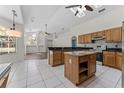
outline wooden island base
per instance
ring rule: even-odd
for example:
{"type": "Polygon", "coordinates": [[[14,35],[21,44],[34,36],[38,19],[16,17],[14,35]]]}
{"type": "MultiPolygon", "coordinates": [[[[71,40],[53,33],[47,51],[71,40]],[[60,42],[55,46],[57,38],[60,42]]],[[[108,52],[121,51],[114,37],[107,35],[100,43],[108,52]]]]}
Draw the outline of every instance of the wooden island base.
{"type": "Polygon", "coordinates": [[[70,80],[70,81],[76,85],[78,85],[83,82],[87,80],[91,77],[95,75],[96,69],[96,53],[92,52],[88,52],[84,51],[85,52],[81,51],[83,52],[79,51],[81,52],[76,51],[78,52],[67,52],[63,55],[65,55],[65,59],[64,72],[65,77],[70,80]]]}

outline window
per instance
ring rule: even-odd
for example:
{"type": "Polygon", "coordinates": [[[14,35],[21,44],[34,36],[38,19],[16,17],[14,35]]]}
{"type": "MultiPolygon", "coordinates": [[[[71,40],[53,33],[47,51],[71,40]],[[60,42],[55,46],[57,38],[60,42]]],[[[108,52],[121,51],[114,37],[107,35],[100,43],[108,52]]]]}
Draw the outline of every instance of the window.
{"type": "Polygon", "coordinates": [[[37,35],[38,34],[35,33],[27,35],[27,38],[26,45],[37,45],[37,35]]]}
{"type": "Polygon", "coordinates": [[[0,36],[0,55],[4,54],[15,53],[16,51],[16,37],[2,36],[0,36]]]}

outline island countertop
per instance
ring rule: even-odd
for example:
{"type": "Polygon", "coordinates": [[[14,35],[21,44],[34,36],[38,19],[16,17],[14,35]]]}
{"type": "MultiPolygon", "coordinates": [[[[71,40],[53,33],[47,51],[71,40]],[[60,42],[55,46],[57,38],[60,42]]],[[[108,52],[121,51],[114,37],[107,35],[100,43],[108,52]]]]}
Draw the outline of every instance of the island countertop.
{"type": "Polygon", "coordinates": [[[94,54],[96,54],[96,52],[92,51],[75,51],[71,52],[66,52],[63,54],[67,54],[75,56],[84,56],[94,54]]]}

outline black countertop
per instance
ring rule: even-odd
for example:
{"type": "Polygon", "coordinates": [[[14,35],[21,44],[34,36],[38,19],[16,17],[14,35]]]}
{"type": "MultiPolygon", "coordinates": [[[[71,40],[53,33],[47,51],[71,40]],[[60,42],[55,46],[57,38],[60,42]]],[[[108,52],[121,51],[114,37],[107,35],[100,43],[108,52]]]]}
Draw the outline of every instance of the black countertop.
{"type": "Polygon", "coordinates": [[[105,50],[104,51],[117,52],[122,52],[122,48],[108,48],[105,50]]]}
{"type": "Polygon", "coordinates": [[[56,50],[69,51],[75,51],[78,50],[76,51],[81,50],[85,50],[94,49],[91,47],[48,47],[50,51],[51,50],[56,50]]]}

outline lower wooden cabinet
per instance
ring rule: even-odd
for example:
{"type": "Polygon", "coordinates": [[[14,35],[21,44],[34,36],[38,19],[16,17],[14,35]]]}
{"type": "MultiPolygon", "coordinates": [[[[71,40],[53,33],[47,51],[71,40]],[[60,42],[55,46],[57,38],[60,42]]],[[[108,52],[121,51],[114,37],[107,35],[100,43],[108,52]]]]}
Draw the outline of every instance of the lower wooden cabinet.
{"type": "Polygon", "coordinates": [[[103,54],[103,64],[109,66],[114,67],[120,69],[122,69],[122,53],[118,52],[114,52],[104,51],[103,54]]]}
{"type": "Polygon", "coordinates": [[[63,51],[59,50],[58,51],[56,50],[54,51],[49,51],[49,64],[53,66],[64,64],[64,59],[63,61],[64,57],[63,59],[63,53],[64,55],[63,51]]]}
{"type": "Polygon", "coordinates": [[[119,53],[118,51],[117,55],[116,66],[118,69],[122,69],[122,53],[119,53]]]}
{"type": "Polygon", "coordinates": [[[96,71],[96,55],[92,55],[90,56],[89,69],[89,76],[92,76],[96,71]]]}
{"type": "Polygon", "coordinates": [[[115,52],[110,52],[107,51],[103,52],[103,64],[110,66],[115,66],[116,59],[115,52]]]}

